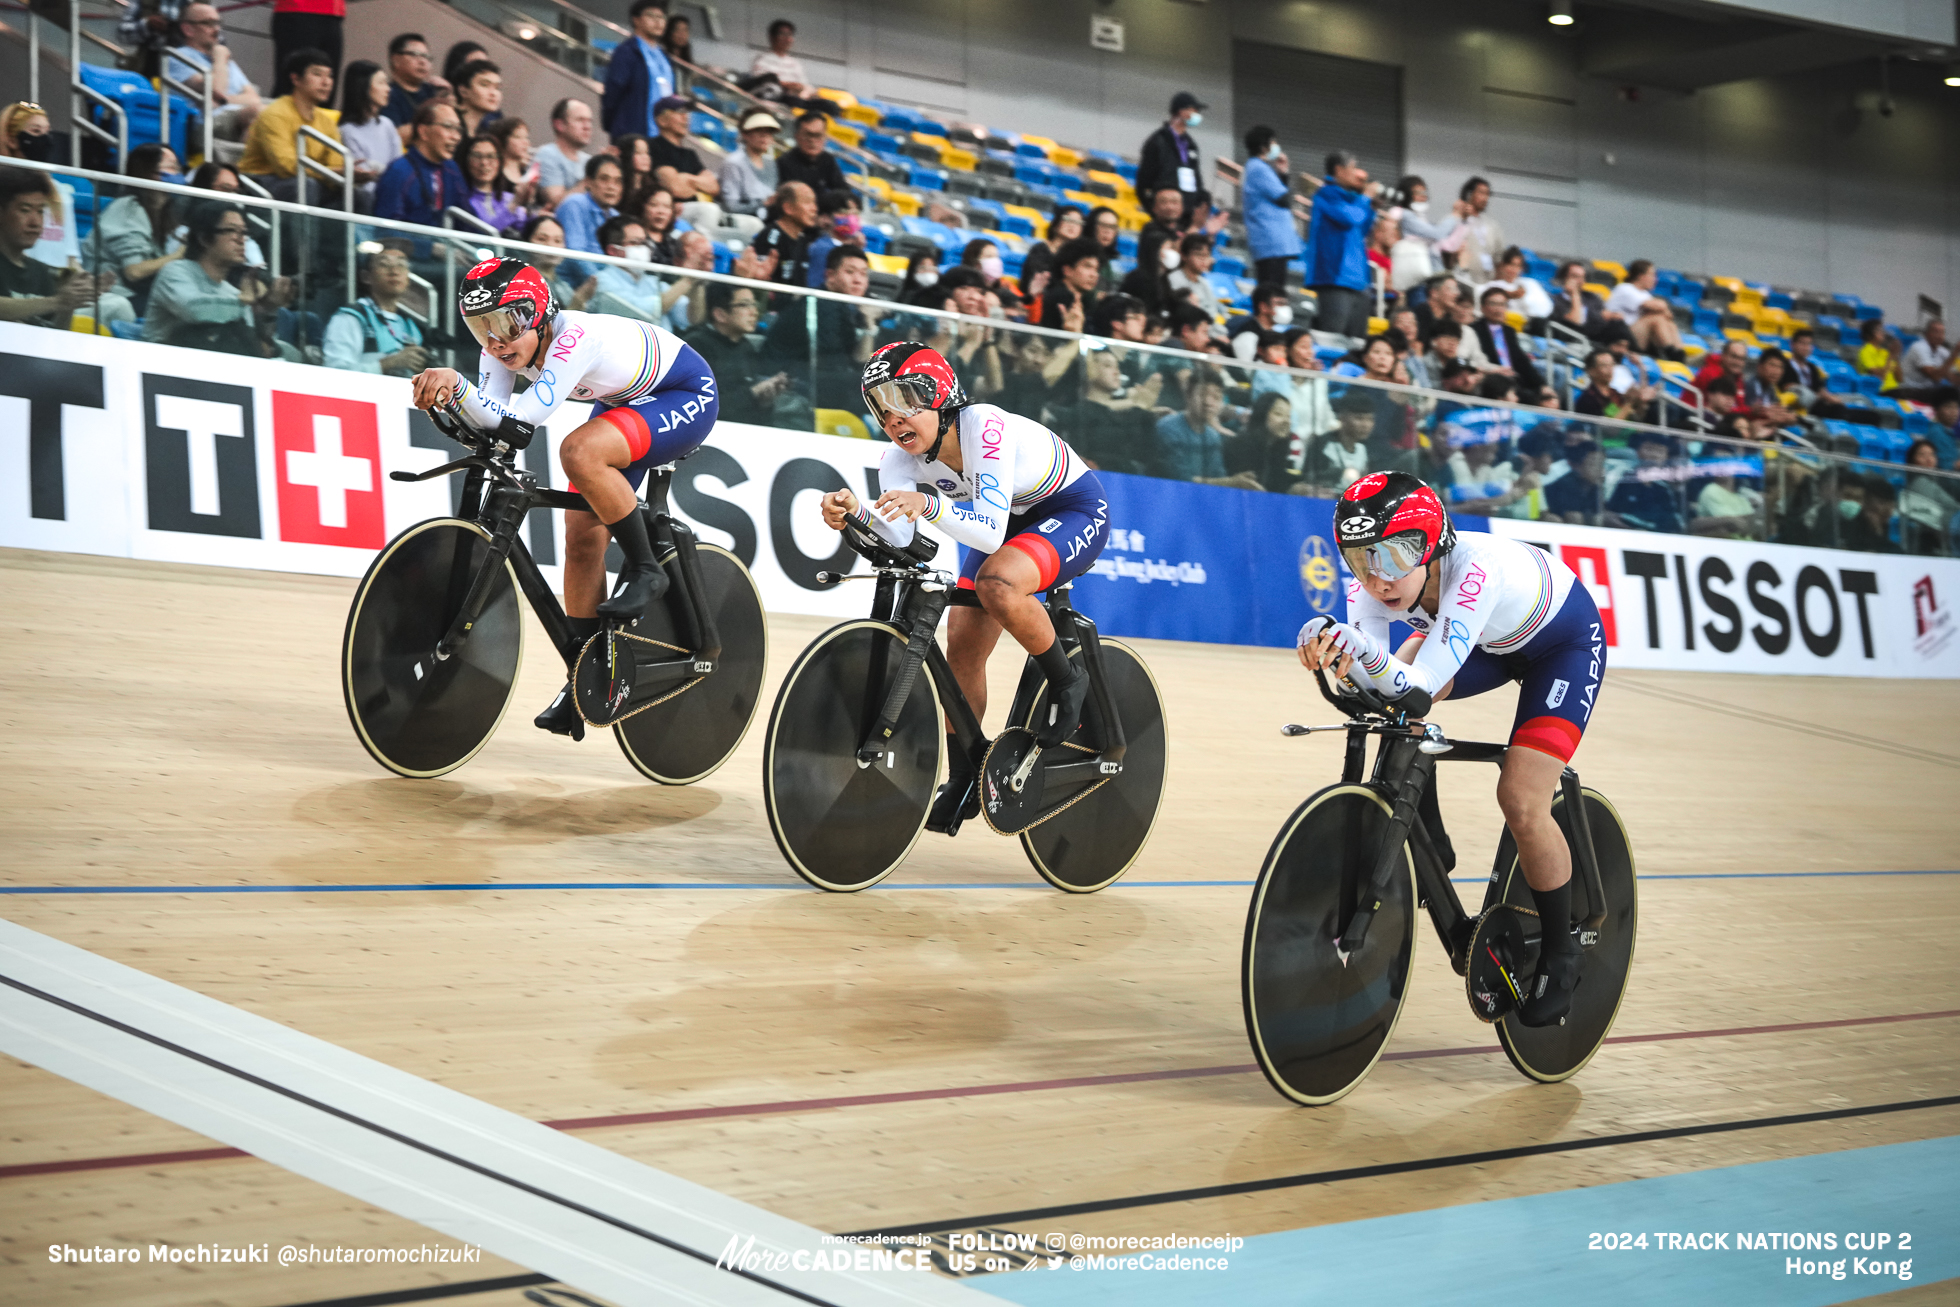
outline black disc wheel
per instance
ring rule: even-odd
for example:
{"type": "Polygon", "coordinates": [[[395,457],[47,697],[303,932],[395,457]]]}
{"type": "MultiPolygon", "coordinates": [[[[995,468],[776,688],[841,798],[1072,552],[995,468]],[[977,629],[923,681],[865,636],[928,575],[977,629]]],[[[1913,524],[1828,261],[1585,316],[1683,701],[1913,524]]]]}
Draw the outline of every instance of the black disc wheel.
{"type": "MultiPolygon", "coordinates": [[[[1610,802],[1593,790],[1582,789],[1606,902],[1597,940],[1584,949],[1578,985],[1565,1024],[1533,1028],[1523,1025],[1514,1013],[1495,1024],[1501,1045],[1517,1069],[1528,1078],[1547,1083],[1565,1080],[1582,1069],[1602,1046],[1616,1018],[1629,978],[1637,935],[1637,883],[1630,841],[1623,823],[1610,802]]],[[[1517,860],[1515,845],[1508,831],[1503,834],[1496,864],[1504,870],[1487,893],[1487,905],[1501,902],[1535,910],[1537,906],[1517,860]]],[[[1572,912],[1582,922],[1596,911],[1574,854],[1572,912]]],[[[1553,815],[1570,844],[1576,842],[1565,797],[1562,792],[1553,799],[1553,815]]]]}
{"type": "Polygon", "coordinates": [[[785,679],[773,709],[764,743],[765,801],[776,842],[793,869],[813,886],[838,893],[859,890],[882,881],[906,858],[922,831],[934,796],[945,738],[937,687],[923,666],[918,670],[892,736],[876,761],[860,764],[856,751],[873,727],[906,660],[904,636],[887,624],[868,620],[845,623],[824,633],[802,654],[785,679]]]}
{"type": "MultiPolygon", "coordinates": [[[[716,545],[696,545],[705,603],[718,628],[723,650],[714,672],[666,701],[632,715],[612,728],[623,754],[640,773],[661,784],[682,785],[697,781],[716,771],[739,746],[757,711],[766,661],[767,632],[759,592],[739,558],[716,545]]],[[[634,634],[678,646],[684,644],[672,613],[684,600],[674,588],[633,629],[634,634]]]]}
{"type": "MultiPolygon", "coordinates": [[[[1105,781],[1073,805],[1018,835],[1025,853],[1039,874],[1056,888],[1073,893],[1091,893],[1114,883],[1135,863],[1153,830],[1166,784],[1167,740],[1163,701],[1157,685],[1142,657],[1120,641],[1101,640],[1103,662],[1112,700],[1124,729],[1127,747],[1121,773],[1105,781]]],[[[1084,708],[1085,726],[1075,737],[1079,743],[1100,737],[1093,693],[1084,708]]],[[[1047,689],[1045,681],[1026,722],[1030,729],[1047,715],[1047,689]]],[[[1088,756],[1064,745],[1057,753],[1088,756]]],[[[1066,795],[1047,794],[1045,800],[1052,803],[1066,795]]],[[[1071,656],[1080,664],[1080,649],[1071,656]]]]}
{"type": "Polygon", "coordinates": [[[522,630],[519,594],[508,563],[497,563],[489,597],[465,641],[447,659],[436,658],[436,646],[458,613],[479,569],[491,561],[489,536],[479,525],[457,519],[432,519],[408,528],[383,548],[356,589],[344,634],[342,664],[343,693],[350,720],[363,745],[382,766],[401,775],[420,778],[440,776],[463,765],[489,741],[508,706],[521,660],[522,630]]]}
{"type": "Polygon", "coordinates": [[[1406,842],[1363,946],[1343,960],[1334,944],[1372,875],[1391,812],[1390,803],[1373,788],[1342,783],[1319,791],[1295,810],[1275,840],[1255,884],[1248,914],[1242,965],[1242,1003],[1250,1041],[1262,1071],[1281,1094],[1303,1105],[1335,1102],[1356,1087],[1378,1060],[1405,1006],[1412,970],[1417,909],[1413,865],[1406,842]]]}

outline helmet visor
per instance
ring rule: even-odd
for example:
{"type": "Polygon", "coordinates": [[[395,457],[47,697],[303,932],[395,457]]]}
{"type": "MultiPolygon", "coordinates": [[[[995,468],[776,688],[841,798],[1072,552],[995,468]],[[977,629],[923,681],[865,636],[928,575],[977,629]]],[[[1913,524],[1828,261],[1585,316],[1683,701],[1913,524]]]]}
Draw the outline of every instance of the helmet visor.
{"type": "Polygon", "coordinates": [[[530,303],[524,303],[496,307],[477,315],[465,316],[463,320],[480,345],[487,349],[493,345],[509,346],[531,328],[533,316],[530,303]]]}
{"type": "Polygon", "coordinates": [[[917,374],[897,376],[869,387],[864,392],[867,408],[881,426],[892,417],[903,418],[934,410],[938,387],[932,378],[917,374]]]}
{"type": "Polygon", "coordinates": [[[1341,549],[1342,557],[1355,577],[1364,578],[1371,575],[1386,580],[1399,580],[1422,564],[1426,543],[1421,533],[1405,532],[1365,546],[1345,546],[1341,549]]]}

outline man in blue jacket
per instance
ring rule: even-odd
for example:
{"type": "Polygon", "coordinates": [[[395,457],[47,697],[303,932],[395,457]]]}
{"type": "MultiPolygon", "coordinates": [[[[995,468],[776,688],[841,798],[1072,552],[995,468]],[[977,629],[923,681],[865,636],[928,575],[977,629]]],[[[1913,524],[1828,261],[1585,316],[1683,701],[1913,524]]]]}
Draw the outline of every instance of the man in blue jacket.
{"type": "Polygon", "coordinates": [[[1262,125],[1251,128],[1245,135],[1246,157],[1242,186],[1242,200],[1247,243],[1254,260],[1256,281],[1260,284],[1284,285],[1287,265],[1302,252],[1299,233],[1292,214],[1292,200],[1288,182],[1289,162],[1276,141],[1273,129],[1262,125]]]}
{"type": "Polygon", "coordinates": [[[1318,330],[1358,337],[1367,335],[1371,284],[1365,245],[1375,217],[1370,199],[1381,190],[1381,183],[1371,181],[1352,152],[1336,151],[1327,155],[1324,184],[1314,197],[1305,253],[1306,283],[1316,292],[1319,307],[1314,326],[1318,330]]]}
{"type": "MultiPolygon", "coordinates": [[[[461,120],[455,108],[445,101],[435,100],[424,103],[411,121],[410,149],[388,167],[377,181],[374,216],[435,227],[442,226],[444,209],[467,206],[470,189],[453,157],[461,136],[461,120]]],[[[420,263],[431,258],[431,241],[427,238],[414,239],[414,258],[420,263]]],[[[426,269],[418,266],[417,271],[426,275],[426,269]]]]}
{"type": "Polygon", "coordinates": [[[621,42],[609,59],[601,107],[601,122],[613,141],[633,133],[657,138],[660,129],[654,119],[653,106],[676,93],[673,69],[659,43],[666,27],[665,0],[634,0],[630,13],[634,39],[621,42]]]}

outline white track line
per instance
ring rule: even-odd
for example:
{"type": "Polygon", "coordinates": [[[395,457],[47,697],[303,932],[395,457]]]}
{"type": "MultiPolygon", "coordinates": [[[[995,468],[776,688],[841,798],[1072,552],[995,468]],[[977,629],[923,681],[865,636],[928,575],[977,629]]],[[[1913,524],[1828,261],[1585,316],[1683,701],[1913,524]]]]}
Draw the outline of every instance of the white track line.
{"type": "Polygon", "coordinates": [[[821,1232],[71,945],[0,919],[0,989],[0,1046],[5,1052],[361,1200],[617,1303],[738,1307],[814,1302],[842,1307],[975,1306],[999,1302],[928,1272],[770,1269],[751,1279],[713,1266],[732,1238],[754,1238],[757,1252],[834,1251],[821,1232]]]}

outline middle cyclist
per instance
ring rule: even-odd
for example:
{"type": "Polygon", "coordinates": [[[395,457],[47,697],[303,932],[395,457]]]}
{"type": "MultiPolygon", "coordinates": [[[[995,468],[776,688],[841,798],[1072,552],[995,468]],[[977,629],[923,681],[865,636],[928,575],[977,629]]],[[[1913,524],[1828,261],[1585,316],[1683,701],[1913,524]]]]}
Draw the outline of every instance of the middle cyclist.
{"type": "MultiPolygon", "coordinates": [[[[1054,748],[1075,729],[1089,686],[1088,674],[1071,666],[1045,607],[1032,596],[1087,572],[1107,540],[1108,504],[1098,475],[1057,435],[1039,423],[995,406],[969,402],[948,360],[918,341],[887,344],[868,360],[861,382],[865,406],[894,445],[880,463],[880,496],[869,513],[848,488],[825,495],[822,514],[829,527],[841,530],[847,515],[902,548],[911,542],[919,520],[933,523],[966,548],[957,586],[975,593],[980,608],[954,607],[948,614],[947,661],[976,716],[984,716],[987,697],[986,664],[1004,627],[1037,663],[1050,684],[1050,712],[1036,733],[1042,748],[1054,748]]],[[[969,791],[967,818],[978,814],[979,790],[965,783],[976,765],[949,735],[949,779],[928,822],[939,828],[951,814],[939,810],[969,791]]]]}

